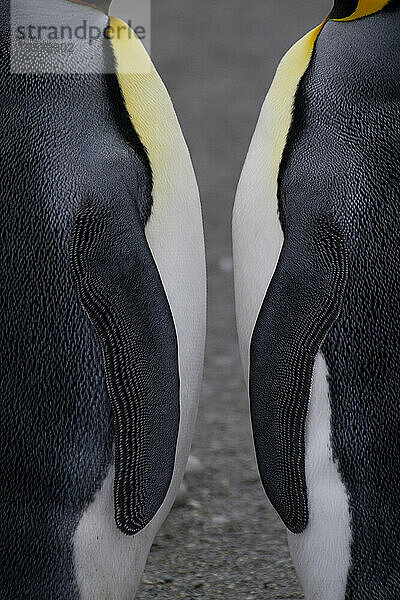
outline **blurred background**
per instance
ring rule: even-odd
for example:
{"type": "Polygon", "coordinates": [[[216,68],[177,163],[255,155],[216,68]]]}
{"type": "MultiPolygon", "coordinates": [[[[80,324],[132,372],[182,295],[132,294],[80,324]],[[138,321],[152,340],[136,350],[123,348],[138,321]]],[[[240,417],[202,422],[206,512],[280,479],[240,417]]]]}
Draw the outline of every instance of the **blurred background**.
{"type": "Polygon", "coordinates": [[[289,46],[321,21],[330,12],[330,0],[217,0],[206,2],[191,0],[154,0],[152,6],[152,52],[154,61],[170,91],[188,143],[198,177],[204,214],[209,282],[209,312],[204,385],[193,454],[197,459],[186,476],[187,494],[173,510],[158,537],[152,551],[138,600],[186,598],[251,600],[300,599],[302,595],[289,559],[283,527],[267,502],[258,479],[253,452],[247,399],[242,377],[235,330],[231,246],[231,215],[236,185],[261,105],[280,59],[289,46]]]}

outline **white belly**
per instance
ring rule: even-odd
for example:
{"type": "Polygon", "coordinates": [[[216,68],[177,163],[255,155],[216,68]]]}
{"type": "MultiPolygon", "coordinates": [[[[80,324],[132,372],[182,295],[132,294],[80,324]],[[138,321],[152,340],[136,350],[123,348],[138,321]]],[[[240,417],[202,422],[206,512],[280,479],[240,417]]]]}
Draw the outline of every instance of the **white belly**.
{"type": "Polygon", "coordinates": [[[309,522],[305,531],[298,535],[288,533],[289,546],[295,567],[305,593],[306,600],[344,600],[345,596],[347,576],[350,564],[350,548],[351,540],[350,519],[347,494],[336,465],[332,457],[330,434],[331,415],[327,366],[322,354],[318,354],[315,360],[312,391],[306,429],[306,472],[309,506],[309,522]]]}

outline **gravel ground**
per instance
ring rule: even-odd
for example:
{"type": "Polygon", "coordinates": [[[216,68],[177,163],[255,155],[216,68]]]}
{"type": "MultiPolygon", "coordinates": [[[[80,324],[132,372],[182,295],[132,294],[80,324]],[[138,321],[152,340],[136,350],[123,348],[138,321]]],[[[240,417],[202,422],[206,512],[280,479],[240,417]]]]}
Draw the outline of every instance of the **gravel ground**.
{"type": "Polygon", "coordinates": [[[329,0],[308,0],[306,4],[293,0],[216,0],[212,3],[189,0],[164,0],[153,4],[153,57],[172,95],[191,150],[201,189],[205,223],[209,274],[209,325],[203,394],[193,452],[203,465],[201,471],[187,474],[188,500],[185,506],[174,508],[154,544],[138,598],[140,600],[186,598],[251,600],[300,599],[302,594],[289,558],[284,530],[265,497],[258,480],[253,453],[247,401],[240,366],[234,319],[230,223],[235,187],[260,107],[278,60],[289,46],[329,11],[329,0]]]}

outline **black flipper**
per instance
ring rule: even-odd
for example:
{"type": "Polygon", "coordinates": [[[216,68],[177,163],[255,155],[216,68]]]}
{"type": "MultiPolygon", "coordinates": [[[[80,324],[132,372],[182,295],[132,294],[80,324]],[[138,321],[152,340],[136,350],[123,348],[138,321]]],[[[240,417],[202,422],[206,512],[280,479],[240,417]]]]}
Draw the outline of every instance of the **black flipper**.
{"type": "Polygon", "coordinates": [[[128,535],[137,533],[149,523],[164,501],[173,473],[180,415],[179,398],[178,351],[175,327],[167,298],[155,263],[145,237],[144,228],[136,207],[128,198],[116,205],[95,202],[82,208],[76,219],[72,245],[72,268],[80,299],[100,339],[103,350],[108,390],[113,409],[115,437],[115,517],[118,528],[128,535]]]}
{"type": "Polygon", "coordinates": [[[339,227],[328,219],[318,222],[308,223],[299,216],[296,222],[296,230],[286,228],[284,244],[278,264],[261,309],[253,334],[250,351],[250,390],[252,419],[257,459],[261,477],[266,493],[288,529],[295,533],[303,532],[308,522],[308,506],[305,467],[305,429],[315,357],[324,338],[339,313],[347,274],[347,257],[345,243],[339,227]]]}

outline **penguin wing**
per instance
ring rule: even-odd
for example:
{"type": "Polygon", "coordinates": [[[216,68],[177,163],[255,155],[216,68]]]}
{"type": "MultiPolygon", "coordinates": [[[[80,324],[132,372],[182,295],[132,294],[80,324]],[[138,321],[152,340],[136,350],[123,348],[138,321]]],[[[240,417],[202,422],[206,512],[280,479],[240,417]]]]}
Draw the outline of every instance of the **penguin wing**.
{"type": "Polygon", "coordinates": [[[103,352],[107,386],[113,410],[115,450],[115,470],[114,497],[116,525],[126,534],[135,534],[151,521],[163,502],[168,490],[174,469],[175,453],[180,420],[178,353],[176,332],[170,308],[157,268],[146,240],[138,211],[130,196],[119,191],[107,201],[103,197],[85,205],[77,215],[73,234],[71,263],[79,297],[100,339],[103,352]]]}
{"type": "MultiPolygon", "coordinates": [[[[121,180],[109,191],[110,199],[104,210],[98,211],[99,202],[104,207],[104,199],[98,199],[95,209],[89,204],[82,210],[76,222],[73,249],[73,265],[81,299],[102,341],[108,388],[113,406],[115,437],[115,478],[114,487],[116,525],[126,534],[136,534],[149,524],[166,501],[170,506],[183,474],[189,448],[189,438],[194,425],[203,366],[206,297],[204,244],[199,194],[188,150],[168,94],[148,55],[132,30],[120,20],[111,17],[110,36],[121,94],[132,124],[146,151],[150,165],[153,185],[151,211],[146,221],[121,180]]],[[[133,179],[142,175],[132,173],[133,179]]]]}
{"type": "Polygon", "coordinates": [[[233,218],[233,239],[237,320],[243,366],[249,386],[253,430],[258,464],[262,482],[269,498],[288,528],[296,534],[304,530],[308,521],[308,508],[305,469],[305,427],[311,384],[313,364],[318,345],[335,316],[337,307],[329,302],[330,294],[337,284],[336,269],[341,273],[346,266],[340,234],[328,222],[316,223],[314,229],[300,214],[295,230],[287,228],[284,236],[278,213],[278,175],[292,120],[293,110],[298,86],[310,62],[322,24],[299,41],[282,60],[261,112],[238,187],[233,218]],[[318,245],[320,239],[325,239],[325,248],[318,245]]]}

